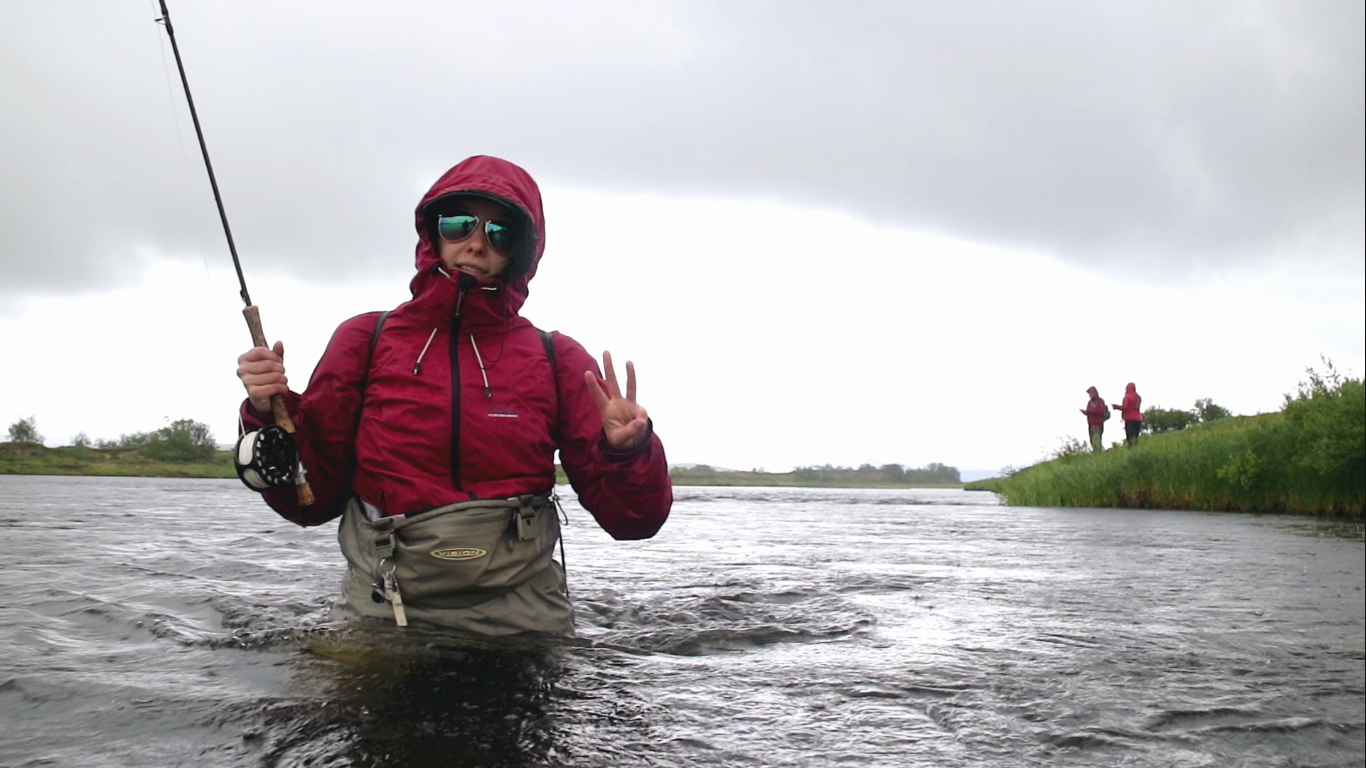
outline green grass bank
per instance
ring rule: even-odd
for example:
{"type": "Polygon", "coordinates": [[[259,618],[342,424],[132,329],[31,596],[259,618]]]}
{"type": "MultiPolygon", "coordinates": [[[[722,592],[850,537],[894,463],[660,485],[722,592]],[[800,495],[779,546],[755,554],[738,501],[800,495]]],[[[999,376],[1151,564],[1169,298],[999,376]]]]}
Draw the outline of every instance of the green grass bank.
{"type": "Polygon", "coordinates": [[[96,448],[77,446],[50,448],[34,443],[0,443],[0,474],[171,477],[222,478],[236,478],[229,451],[217,451],[209,462],[180,462],[158,461],[141,455],[138,447],[108,448],[96,448]]]}
{"type": "Polygon", "coordinates": [[[1142,436],[1137,446],[1113,448],[1100,453],[1072,452],[1015,472],[1009,476],[970,483],[967,489],[996,491],[1011,505],[1157,508],[1290,513],[1361,518],[1366,501],[1366,394],[1359,379],[1323,378],[1311,372],[1311,380],[1302,385],[1298,397],[1287,396],[1282,412],[1227,418],[1178,431],[1142,436]]]}

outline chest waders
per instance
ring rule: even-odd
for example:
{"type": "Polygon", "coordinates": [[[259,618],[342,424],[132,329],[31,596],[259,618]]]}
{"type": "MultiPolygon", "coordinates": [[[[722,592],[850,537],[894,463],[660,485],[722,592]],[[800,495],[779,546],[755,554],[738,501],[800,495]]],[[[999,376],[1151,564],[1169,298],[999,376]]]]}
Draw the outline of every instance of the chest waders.
{"type": "MultiPolygon", "coordinates": [[[[364,502],[354,496],[347,504],[338,532],[339,545],[348,563],[339,609],[363,616],[394,619],[401,627],[411,619],[486,635],[503,635],[532,631],[574,636],[573,616],[563,565],[552,558],[557,542],[562,548],[558,504],[552,493],[455,503],[412,514],[387,517],[368,513],[364,502]]],[[[361,385],[362,410],[369,369],[379,334],[388,312],[379,316],[370,344],[361,385]]],[[[555,378],[553,348],[549,334],[540,331],[555,378]]]]}
{"type": "Polygon", "coordinates": [[[343,515],[337,538],[348,563],[343,592],[343,605],[359,615],[394,619],[402,625],[412,619],[492,636],[533,631],[573,636],[573,619],[563,567],[552,558],[561,532],[556,506],[549,494],[456,503],[413,514],[369,520],[361,501],[353,497],[343,515]]]}

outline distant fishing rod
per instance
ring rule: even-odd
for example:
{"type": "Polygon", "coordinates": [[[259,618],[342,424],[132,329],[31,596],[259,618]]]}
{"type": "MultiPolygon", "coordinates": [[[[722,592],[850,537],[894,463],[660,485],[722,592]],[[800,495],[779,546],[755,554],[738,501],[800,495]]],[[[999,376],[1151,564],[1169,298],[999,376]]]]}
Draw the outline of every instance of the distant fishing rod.
{"type": "MultiPolygon", "coordinates": [[[[240,295],[245,305],[243,312],[255,346],[270,348],[261,326],[258,307],[252,304],[207,148],[179,51],[168,9],[165,0],[159,0],[162,17],[155,20],[164,26],[169,37],[215,200],[240,285],[240,295]]],[[[270,401],[275,424],[289,434],[295,433],[295,427],[287,411],[283,396],[277,394],[272,396],[270,401]]],[[[296,479],[298,500],[301,505],[313,504],[313,494],[296,459],[291,470],[297,469],[297,474],[290,472],[290,479],[296,479]]]]}

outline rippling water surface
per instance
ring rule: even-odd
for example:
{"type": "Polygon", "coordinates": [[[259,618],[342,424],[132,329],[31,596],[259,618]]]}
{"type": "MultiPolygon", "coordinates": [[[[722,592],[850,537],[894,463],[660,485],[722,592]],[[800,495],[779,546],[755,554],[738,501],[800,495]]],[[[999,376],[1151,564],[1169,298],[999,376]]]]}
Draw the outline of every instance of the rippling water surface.
{"type": "Polygon", "coordinates": [[[679,488],[671,521],[651,542],[613,543],[568,496],[567,560],[581,637],[571,642],[488,643],[421,628],[329,620],[343,565],[332,525],[304,530],[280,520],[235,481],[0,477],[0,525],[6,544],[0,584],[0,766],[1165,766],[1359,766],[1363,764],[1363,547],[1361,526],[1232,514],[1001,507],[990,494],[957,491],[679,488]]]}

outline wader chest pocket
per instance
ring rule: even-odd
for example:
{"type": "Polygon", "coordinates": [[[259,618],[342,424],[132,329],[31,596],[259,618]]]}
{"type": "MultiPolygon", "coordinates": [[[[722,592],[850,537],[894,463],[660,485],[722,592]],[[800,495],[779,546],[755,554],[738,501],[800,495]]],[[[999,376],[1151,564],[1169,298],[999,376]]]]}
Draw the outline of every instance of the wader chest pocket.
{"type": "Polygon", "coordinates": [[[374,522],[349,509],[339,533],[343,550],[353,568],[367,579],[366,596],[385,574],[392,573],[401,589],[404,602],[415,608],[460,608],[480,604],[517,588],[550,564],[559,532],[558,521],[548,497],[525,496],[502,500],[482,500],[455,504],[399,518],[383,518],[374,522]]]}

